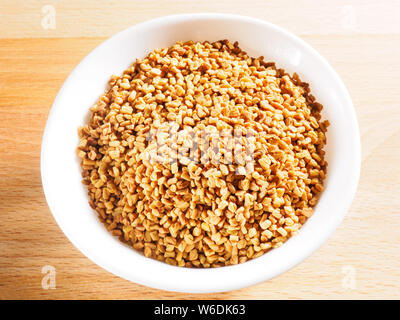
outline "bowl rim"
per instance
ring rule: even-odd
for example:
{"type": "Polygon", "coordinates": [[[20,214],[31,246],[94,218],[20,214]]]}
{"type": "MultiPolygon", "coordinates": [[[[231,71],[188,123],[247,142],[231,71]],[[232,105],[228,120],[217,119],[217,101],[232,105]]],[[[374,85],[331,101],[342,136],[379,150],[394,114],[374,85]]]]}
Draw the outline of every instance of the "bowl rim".
{"type": "MultiPolygon", "coordinates": [[[[280,27],[264,20],[243,15],[216,13],[186,13],[181,14],[162,16],[133,25],[117,33],[101,43],[94,49],[77,65],[64,82],[56,97],[49,113],[42,139],[41,154],[41,179],[46,200],[53,216],[60,228],[77,249],[93,262],[113,274],[142,285],[164,290],[177,292],[200,293],[223,292],[247,287],[275,277],[285,272],[301,262],[323,245],[340,224],[349,209],[356,192],[360,175],[361,159],[361,148],[358,124],[355,109],[348,91],[340,77],[323,56],[302,39],[280,27]],[[170,280],[166,281],[155,280],[150,277],[137,276],[118,270],[111,264],[92,252],[81,242],[76,239],[68,229],[63,225],[57,212],[57,204],[51,197],[49,191],[48,175],[46,171],[46,164],[47,142],[50,138],[48,128],[60,99],[73,78],[79,71],[84,63],[114,39],[129,33],[134,29],[156,24],[167,24],[187,21],[192,19],[200,20],[219,19],[232,20],[262,25],[284,35],[296,44],[305,48],[330,72],[342,93],[351,118],[351,125],[348,136],[353,146],[353,160],[350,165],[353,173],[349,180],[349,192],[343,200],[343,209],[330,224],[325,234],[318,235],[318,240],[302,251],[296,253],[296,258],[278,268],[272,267],[269,272],[254,274],[249,278],[239,276],[244,269],[249,269],[256,264],[258,259],[251,260],[243,264],[219,268],[203,269],[191,268],[190,273],[195,276],[214,273],[222,277],[224,270],[236,275],[235,281],[228,283],[219,283],[212,285],[203,285],[194,287],[189,283],[174,283],[170,280]]],[[[166,270],[172,268],[179,269],[183,268],[168,265],[154,260],[153,262],[159,263],[164,265],[162,269],[166,270]]]]}

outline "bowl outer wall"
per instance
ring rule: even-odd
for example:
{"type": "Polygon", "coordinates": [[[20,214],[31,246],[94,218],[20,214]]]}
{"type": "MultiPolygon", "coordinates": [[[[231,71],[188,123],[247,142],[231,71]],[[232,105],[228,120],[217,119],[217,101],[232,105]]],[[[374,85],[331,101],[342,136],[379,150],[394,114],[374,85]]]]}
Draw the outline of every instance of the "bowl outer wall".
{"type": "Polygon", "coordinates": [[[262,20],[242,16],[222,14],[185,14],[159,18],[136,25],[117,34],[94,49],[74,70],[65,82],[57,96],[49,115],[42,141],[41,170],[44,192],[52,214],[62,230],[74,245],[91,260],[111,273],[140,284],[165,290],[196,293],[228,291],[245,287],[261,282],[283,273],[302,261],[324,243],[341,222],[351,204],[357,187],[360,169],[360,141],[357,120],[351,99],[341,79],[323,57],[302,40],[281,28],[262,20]],[[81,183],[79,163],[74,151],[78,143],[77,127],[84,124],[88,109],[102,93],[111,74],[119,74],[133,62],[136,57],[143,57],[154,48],[168,46],[177,40],[213,41],[225,38],[239,42],[241,47],[252,56],[264,56],[289,72],[297,72],[303,80],[310,83],[312,92],[324,106],[324,116],[332,122],[328,132],[327,157],[329,165],[324,191],[313,215],[302,228],[298,235],[291,238],[281,247],[273,250],[258,258],[239,265],[208,269],[196,269],[175,267],[145,257],[120,242],[108,233],[88,204],[87,192],[81,183]],[[112,60],[105,57],[117,57],[112,60]]]}

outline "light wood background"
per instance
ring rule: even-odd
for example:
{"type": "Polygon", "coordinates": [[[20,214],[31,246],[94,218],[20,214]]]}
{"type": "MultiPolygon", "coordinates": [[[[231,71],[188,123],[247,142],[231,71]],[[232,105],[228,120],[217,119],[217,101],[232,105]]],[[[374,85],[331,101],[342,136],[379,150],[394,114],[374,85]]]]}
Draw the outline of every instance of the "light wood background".
{"type": "Polygon", "coordinates": [[[0,0],[0,299],[183,299],[187,298],[236,299],[273,299],[298,298],[302,299],[373,298],[400,298],[400,91],[400,1],[330,1],[196,0],[152,1],[136,0],[122,1],[74,0],[66,1],[0,0]],[[267,282],[241,290],[217,294],[182,294],[157,290],[132,283],[112,275],[91,262],[72,245],[57,226],[47,206],[42,190],[39,166],[41,139],[47,116],[55,97],[63,82],[80,60],[109,36],[132,25],[158,16],[185,12],[214,12],[237,13],[261,18],[277,24],[300,36],[325,56],[342,77],[350,92],[357,112],[362,142],[362,170],[358,191],[348,215],[329,241],[310,257],[289,272],[267,282]],[[42,268],[48,264],[56,268],[56,289],[42,289],[42,268]],[[52,19],[51,13],[55,11],[55,26],[52,19]]]}

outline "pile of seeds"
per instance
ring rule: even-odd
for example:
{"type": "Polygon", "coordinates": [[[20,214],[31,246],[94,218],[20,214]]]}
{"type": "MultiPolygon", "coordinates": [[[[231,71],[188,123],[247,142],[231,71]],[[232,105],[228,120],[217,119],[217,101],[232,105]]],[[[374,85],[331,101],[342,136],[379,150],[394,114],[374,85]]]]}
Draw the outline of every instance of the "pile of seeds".
{"type": "Polygon", "coordinates": [[[216,267],[241,263],[260,256],[272,248],[278,247],[298,231],[312,213],[323,186],[327,165],[324,159],[325,134],[328,121],[321,121],[322,105],[316,102],[307,85],[295,74],[291,76],[260,58],[251,58],[235,44],[225,40],[213,43],[179,42],[169,48],[153,50],[145,59],[139,59],[119,77],[113,76],[109,82],[110,87],[93,107],[89,123],[79,129],[80,142],[77,152],[81,160],[83,183],[88,186],[91,206],[97,211],[101,220],[112,233],[149,257],[174,265],[190,267],[216,267]]]}

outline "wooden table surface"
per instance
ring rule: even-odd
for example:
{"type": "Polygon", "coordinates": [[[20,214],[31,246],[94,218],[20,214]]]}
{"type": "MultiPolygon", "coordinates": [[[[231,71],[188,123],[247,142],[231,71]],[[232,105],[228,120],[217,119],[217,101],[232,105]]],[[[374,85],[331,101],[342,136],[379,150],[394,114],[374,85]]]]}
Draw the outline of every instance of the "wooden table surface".
{"type": "Polygon", "coordinates": [[[400,91],[400,1],[291,1],[235,0],[113,1],[109,0],[67,1],[0,0],[0,299],[182,299],[186,298],[235,299],[264,299],[377,298],[396,299],[400,298],[400,91]],[[90,261],[71,244],[55,222],[47,206],[42,189],[40,174],[40,155],[41,139],[47,116],[55,97],[63,82],[80,60],[109,36],[136,23],[163,15],[187,12],[215,12],[236,13],[262,18],[285,28],[304,39],[325,56],[343,79],[352,97],[359,121],[362,144],[362,171],[358,190],[348,215],[329,241],[310,257],[291,270],[274,279],[245,289],[217,294],[184,294],[162,291],[135,284],[112,275],[90,261]],[[43,285],[47,265],[55,268],[55,289],[43,285]]]}

